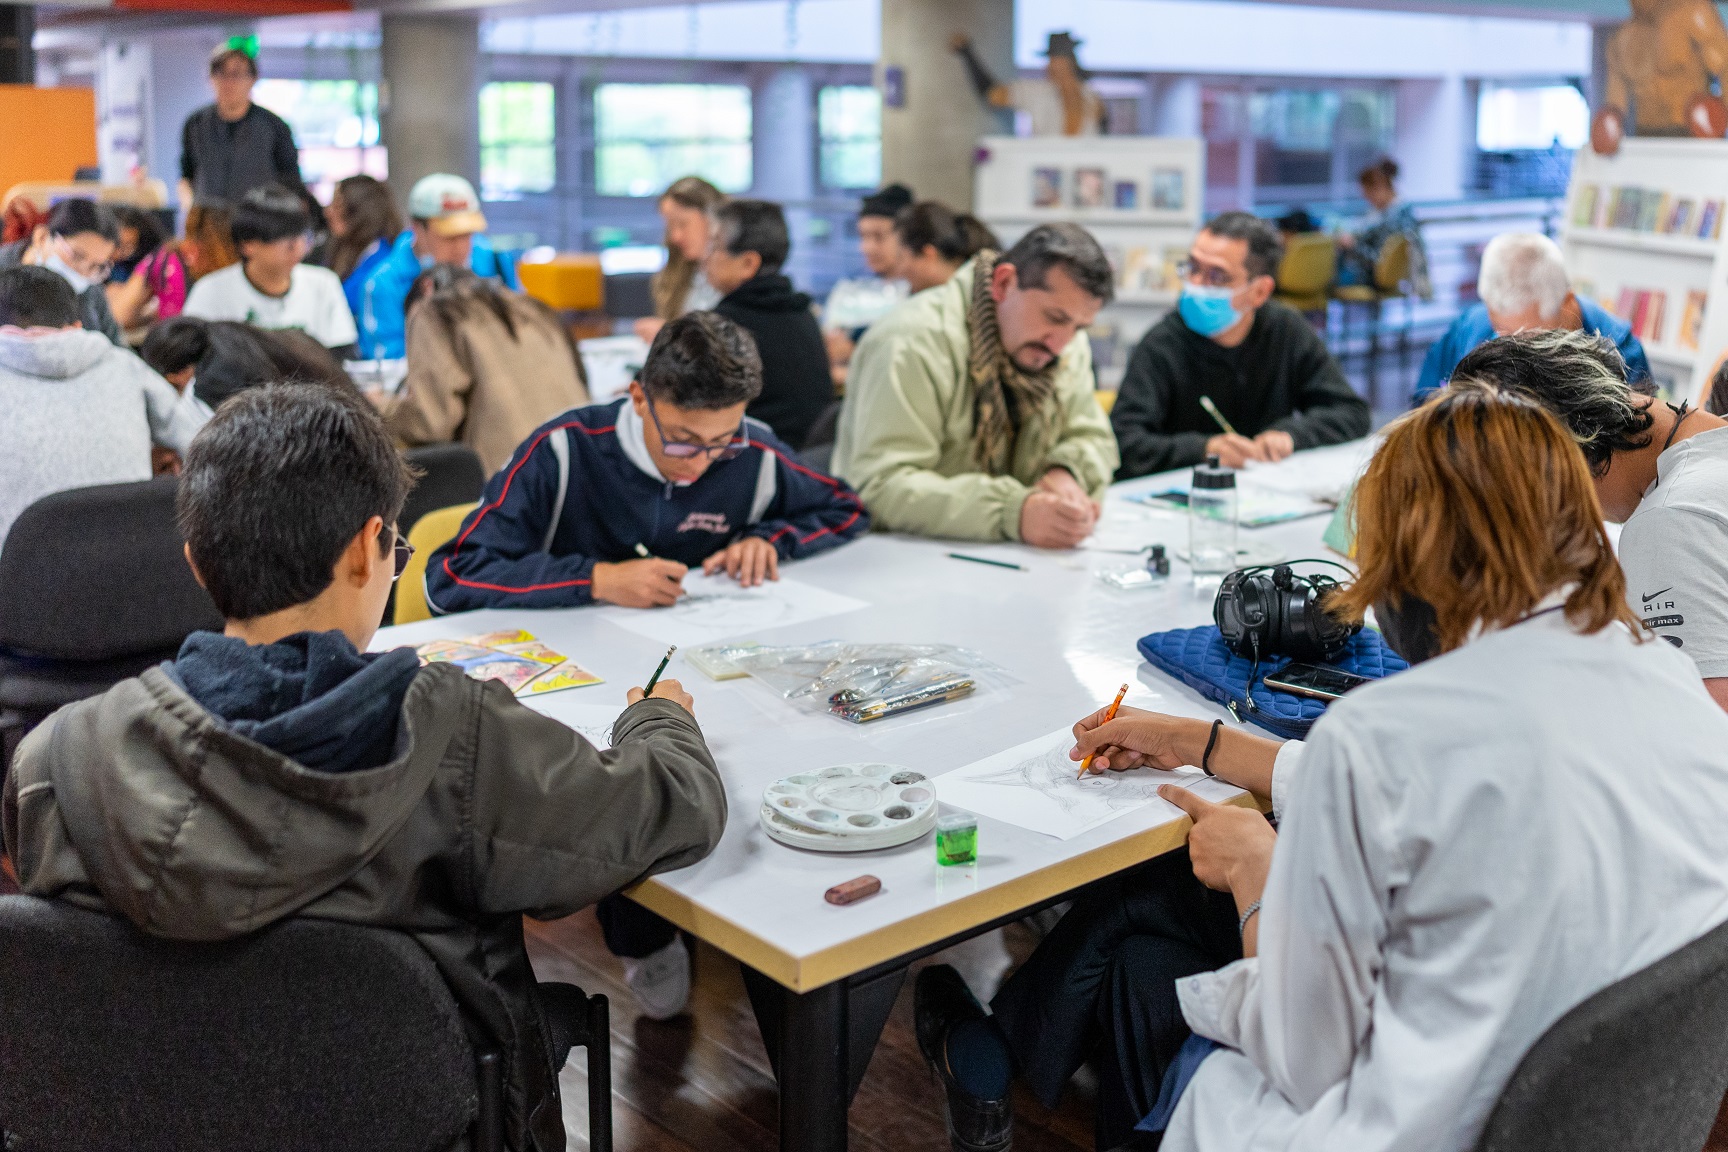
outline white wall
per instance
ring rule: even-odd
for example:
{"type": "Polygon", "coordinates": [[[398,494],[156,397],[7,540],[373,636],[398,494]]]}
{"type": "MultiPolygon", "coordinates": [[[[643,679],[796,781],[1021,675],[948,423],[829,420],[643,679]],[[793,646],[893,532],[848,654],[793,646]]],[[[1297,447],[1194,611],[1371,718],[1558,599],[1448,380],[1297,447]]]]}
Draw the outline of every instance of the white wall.
{"type": "Polygon", "coordinates": [[[1016,61],[1024,68],[1042,67],[1041,51],[1051,30],[1069,30],[1084,42],[1079,54],[1084,65],[1095,70],[1353,78],[1435,77],[1455,74],[1475,77],[1584,76],[1590,74],[1591,38],[1589,26],[1583,23],[1408,13],[1219,0],[1017,0],[1016,61]]]}

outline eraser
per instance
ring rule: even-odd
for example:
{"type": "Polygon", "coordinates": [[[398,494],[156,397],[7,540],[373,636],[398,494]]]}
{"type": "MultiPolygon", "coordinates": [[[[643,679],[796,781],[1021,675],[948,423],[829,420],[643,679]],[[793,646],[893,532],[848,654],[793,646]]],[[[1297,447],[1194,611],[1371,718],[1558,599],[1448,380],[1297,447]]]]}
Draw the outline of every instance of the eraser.
{"type": "Polygon", "coordinates": [[[844,905],[859,901],[875,894],[881,890],[881,880],[871,875],[864,875],[832,887],[826,891],[824,897],[827,902],[837,905],[844,905]]]}

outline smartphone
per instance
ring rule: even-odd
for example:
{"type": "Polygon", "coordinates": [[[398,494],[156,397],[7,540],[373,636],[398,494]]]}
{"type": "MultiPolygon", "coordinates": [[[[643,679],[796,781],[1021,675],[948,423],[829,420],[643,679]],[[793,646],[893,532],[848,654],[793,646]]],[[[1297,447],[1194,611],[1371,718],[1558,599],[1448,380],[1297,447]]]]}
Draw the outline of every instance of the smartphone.
{"type": "Polygon", "coordinates": [[[1331,666],[1294,662],[1275,673],[1266,675],[1262,681],[1267,687],[1291,693],[1330,701],[1338,699],[1351,689],[1370,682],[1370,678],[1359,676],[1331,666]]]}

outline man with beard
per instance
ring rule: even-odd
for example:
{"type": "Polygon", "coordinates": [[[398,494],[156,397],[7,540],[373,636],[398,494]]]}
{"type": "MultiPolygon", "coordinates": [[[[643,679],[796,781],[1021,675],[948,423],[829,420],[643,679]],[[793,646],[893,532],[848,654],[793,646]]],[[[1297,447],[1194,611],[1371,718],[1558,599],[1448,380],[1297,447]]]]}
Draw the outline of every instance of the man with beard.
{"type": "Polygon", "coordinates": [[[897,531],[970,540],[1017,540],[1040,547],[1070,548],[1090,534],[1099,513],[1098,502],[1118,463],[1116,442],[1095,396],[1089,343],[1081,334],[1112,296],[1112,274],[1105,255],[1088,232],[1069,223],[1035,228],[1004,254],[983,250],[946,284],[922,293],[869,329],[855,356],[833,461],[835,471],[859,491],[878,526],[897,531]]]}

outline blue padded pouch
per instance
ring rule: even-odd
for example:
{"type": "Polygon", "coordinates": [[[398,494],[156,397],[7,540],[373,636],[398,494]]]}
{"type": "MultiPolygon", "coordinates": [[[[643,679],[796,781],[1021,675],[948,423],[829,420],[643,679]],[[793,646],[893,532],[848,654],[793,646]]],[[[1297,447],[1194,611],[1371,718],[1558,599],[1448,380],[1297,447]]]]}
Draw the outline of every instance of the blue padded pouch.
{"type": "MultiPolygon", "coordinates": [[[[1325,709],[1326,701],[1270,689],[1264,683],[1264,675],[1282,670],[1291,661],[1275,659],[1264,661],[1251,691],[1257,711],[1248,710],[1246,687],[1252,661],[1229,651],[1216,625],[1153,633],[1138,640],[1137,648],[1146,660],[1208,698],[1230,707],[1240,720],[1253,723],[1283,738],[1303,738],[1325,709]]],[[[1365,628],[1349,640],[1343,652],[1326,664],[1375,680],[1408,667],[1407,663],[1387,646],[1377,631],[1365,628]]]]}

